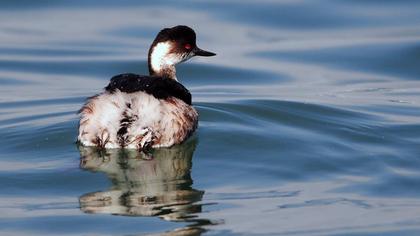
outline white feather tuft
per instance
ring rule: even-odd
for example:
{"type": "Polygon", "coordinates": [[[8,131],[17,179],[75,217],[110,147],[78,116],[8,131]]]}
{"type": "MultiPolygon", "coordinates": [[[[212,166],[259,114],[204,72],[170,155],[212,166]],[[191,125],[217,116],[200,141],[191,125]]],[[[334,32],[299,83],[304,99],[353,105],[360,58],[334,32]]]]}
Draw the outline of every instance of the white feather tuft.
{"type": "Polygon", "coordinates": [[[165,100],[157,99],[151,95],[143,92],[138,92],[127,94],[117,90],[113,93],[105,92],[97,96],[90,99],[81,110],[81,116],[78,139],[84,146],[102,146],[108,148],[120,148],[118,132],[121,127],[121,120],[125,117],[134,117],[131,124],[127,129],[127,137],[128,141],[125,148],[142,148],[145,143],[154,140],[153,147],[167,147],[180,143],[190,136],[197,126],[198,118],[198,113],[193,107],[176,98],[169,98],[165,100]],[[99,145],[97,140],[102,140],[99,145]]]}

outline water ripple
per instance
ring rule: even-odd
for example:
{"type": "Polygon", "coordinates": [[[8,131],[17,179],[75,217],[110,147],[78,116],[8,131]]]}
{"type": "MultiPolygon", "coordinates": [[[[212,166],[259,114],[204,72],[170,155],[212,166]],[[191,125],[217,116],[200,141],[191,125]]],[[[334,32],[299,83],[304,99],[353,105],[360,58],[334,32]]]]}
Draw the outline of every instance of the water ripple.
{"type": "Polygon", "coordinates": [[[0,211],[0,234],[9,235],[103,235],[135,235],[139,234],[188,235],[212,234],[223,235],[414,235],[419,234],[420,184],[420,121],[419,71],[420,39],[418,1],[293,1],[249,0],[165,2],[161,1],[42,1],[0,1],[0,211]],[[178,78],[192,92],[194,104],[200,113],[199,130],[190,141],[198,144],[192,153],[188,143],[159,151],[163,158],[141,158],[141,153],[95,151],[80,152],[75,143],[78,122],[77,111],[87,97],[101,91],[113,75],[128,72],[148,74],[146,55],[153,36],[161,28],[175,24],[189,24],[197,31],[198,46],[217,52],[217,57],[197,59],[178,68],[178,78]]]}

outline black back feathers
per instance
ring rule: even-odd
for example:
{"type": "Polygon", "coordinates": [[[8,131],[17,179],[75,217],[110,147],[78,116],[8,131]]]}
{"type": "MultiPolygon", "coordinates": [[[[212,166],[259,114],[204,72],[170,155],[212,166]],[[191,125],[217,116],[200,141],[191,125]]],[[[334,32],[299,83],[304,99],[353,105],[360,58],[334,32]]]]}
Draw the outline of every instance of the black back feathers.
{"type": "Polygon", "coordinates": [[[162,77],[146,76],[137,75],[137,74],[128,73],[114,76],[110,81],[107,87],[104,89],[109,92],[113,92],[118,89],[122,92],[131,93],[141,91],[151,95],[158,99],[165,99],[170,97],[174,97],[179,99],[185,102],[186,104],[191,105],[192,101],[190,92],[181,84],[176,81],[172,79],[162,77]]]}

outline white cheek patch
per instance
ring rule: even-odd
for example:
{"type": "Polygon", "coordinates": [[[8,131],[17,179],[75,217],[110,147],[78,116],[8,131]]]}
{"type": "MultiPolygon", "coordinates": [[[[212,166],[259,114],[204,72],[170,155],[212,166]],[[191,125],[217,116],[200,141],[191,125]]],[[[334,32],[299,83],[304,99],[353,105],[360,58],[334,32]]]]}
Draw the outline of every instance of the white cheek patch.
{"type": "Polygon", "coordinates": [[[164,68],[175,65],[179,63],[189,59],[193,55],[187,54],[180,54],[170,53],[173,46],[174,45],[170,42],[161,42],[157,44],[156,44],[150,56],[151,56],[151,64],[152,68],[154,71],[159,72],[164,68]]]}
{"type": "Polygon", "coordinates": [[[169,53],[171,49],[171,44],[168,42],[162,42],[157,44],[156,44],[150,56],[151,58],[151,65],[153,70],[157,72],[158,72],[162,69],[164,61],[164,59],[169,53]]]}

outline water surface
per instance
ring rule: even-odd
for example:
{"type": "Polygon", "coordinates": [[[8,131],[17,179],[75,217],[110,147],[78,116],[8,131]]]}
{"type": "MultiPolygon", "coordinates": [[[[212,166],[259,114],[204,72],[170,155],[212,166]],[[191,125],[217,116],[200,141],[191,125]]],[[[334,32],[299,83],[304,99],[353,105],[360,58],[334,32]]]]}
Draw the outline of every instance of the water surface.
{"type": "Polygon", "coordinates": [[[168,3],[161,1],[18,1],[0,2],[0,210],[0,235],[323,235],[420,235],[420,14],[418,1],[234,1],[189,1],[168,3]],[[178,67],[178,77],[192,93],[194,104],[200,114],[199,131],[188,142],[170,149],[157,150],[149,156],[130,151],[115,150],[107,151],[78,147],[75,143],[78,119],[76,112],[87,97],[99,92],[113,75],[126,72],[147,73],[146,52],[159,28],[185,23],[197,31],[199,47],[217,52],[217,57],[195,59],[178,67]]]}

